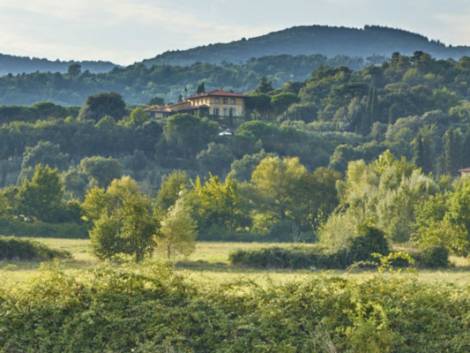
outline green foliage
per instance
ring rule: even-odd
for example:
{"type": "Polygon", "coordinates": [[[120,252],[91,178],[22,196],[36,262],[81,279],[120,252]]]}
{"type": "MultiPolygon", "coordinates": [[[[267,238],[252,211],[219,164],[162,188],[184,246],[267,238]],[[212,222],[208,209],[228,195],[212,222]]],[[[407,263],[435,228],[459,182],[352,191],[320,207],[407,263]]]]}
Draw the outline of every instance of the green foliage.
{"type": "Polygon", "coordinates": [[[342,251],[346,251],[351,263],[359,261],[367,261],[373,259],[373,254],[387,255],[390,252],[389,245],[384,233],[379,229],[366,225],[360,225],[356,232],[358,235],[354,237],[346,250],[340,250],[342,251]]]}
{"type": "Polygon", "coordinates": [[[468,289],[444,284],[426,284],[413,280],[387,279],[381,276],[359,281],[336,278],[320,278],[278,286],[271,285],[262,288],[254,284],[236,283],[229,286],[206,285],[202,288],[186,282],[165,270],[154,267],[143,274],[99,268],[82,278],[57,272],[45,272],[40,280],[26,286],[0,292],[0,326],[2,330],[0,349],[6,352],[84,352],[195,352],[334,352],[389,352],[412,353],[444,352],[467,353],[470,342],[466,325],[466,315],[470,309],[468,289]]]}
{"type": "Polygon", "coordinates": [[[40,221],[26,221],[9,217],[0,217],[0,228],[2,233],[17,236],[41,237],[58,238],[86,238],[88,233],[87,225],[75,222],[48,223],[40,221]]]}
{"type": "Polygon", "coordinates": [[[207,141],[214,137],[217,131],[217,124],[206,119],[202,119],[188,114],[178,114],[172,116],[166,120],[164,127],[164,134],[165,140],[169,146],[175,149],[177,153],[185,157],[195,156],[207,143],[207,141]]]}
{"type": "Polygon", "coordinates": [[[18,192],[19,208],[25,216],[48,222],[60,221],[62,210],[63,212],[63,186],[58,171],[47,166],[37,165],[31,180],[24,181],[18,192]]]}
{"type": "Polygon", "coordinates": [[[80,170],[92,179],[93,182],[98,186],[104,188],[108,186],[114,179],[118,179],[122,176],[123,172],[121,163],[117,160],[112,158],[107,158],[99,156],[95,156],[82,159],[80,163],[80,170]]]}
{"type": "Polygon", "coordinates": [[[124,101],[120,95],[116,93],[113,92],[109,93],[102,93],[91,96],[86,100],[85,104],[80,111],[79,118],[84,120],[89,119],[96,121],[98,121],[105,116],[109,116],[116,120],[120,119],[126,115],[126,105],[124,101]]]}
{"type": "Polygon", "coordinates": [[[87,217],[93,224],[90,235],[94,250],[97,256],[104,259],[121,254],[133,255],[136,262],[142,261],[145,255],[151,255],[154,245],[155,223],[153,219],[150,200],[141,192],[135,181],[128,177],[113,181],[107,189],[93,188],[87,194],[82,207],[87,217]]]}
{"type": "Polygon", "coordinates": [[[24,240],[8,237],[0,237],[0,261],[7,261],[11,260],[20,261],[45,261],[57,258],[70,258],[71,254],[66,251],[61,251],[52,249],[41,243],[29,240],[24,240]]]}
{"type": "Polygon", "coordinates": [[[188,256],[195,250],[195,245],[197,234],[197,224],[192,217],[191,213],[183,194],[163,217],[160,224],[157,241],[158,246],[165,252],[169,260],[177,254],[188,256]]]}
{"type": "Polygon", "coordinates": [[[186,191],[190,186],[190,182],[189,177],[186,172],[182,171],[175,170],[165,177],[161,185],[156,198],[156,208],[159,212],[164,213],[168,211],[176,202],[182,193],[186,191]]]}
{"type": "Polygon", "coordinates": [[[449,251],[446,247],[442,246],[434,246],[432,247],[428,247],[422,250],[418,253],[414,255],[419,266],[427,268],[446,268],[450,266],[449,257],[449,251]]]}

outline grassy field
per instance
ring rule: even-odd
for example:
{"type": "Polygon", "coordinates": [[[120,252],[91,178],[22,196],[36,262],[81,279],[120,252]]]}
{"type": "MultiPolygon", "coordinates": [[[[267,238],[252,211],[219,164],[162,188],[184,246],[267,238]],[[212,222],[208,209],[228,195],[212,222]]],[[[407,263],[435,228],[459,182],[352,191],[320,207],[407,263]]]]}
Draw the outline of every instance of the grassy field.
{"type": "MultiPolygon", "coordinates": [[[[280,246],[284,247],[294,246],[294,244],[206,242],[199,242],[195,252],[189,257],[185,259],[178,259],[175,266],[177,271],[189,280],[201,283],[219,284],[244,280],[259,283],[285,283],[291,281],[310,279],[316,276],[344,276],[362,279],[366,279],[376,275],[375,272],[348,273],[347,271],[279,271],[273,270],[269,271],[234,268],[229,265],[229,254],[238,249],[251,249],[280,246]]],[[[72,273],[94,268],[100,261],[92,254],[89,241],[76,239],[56,239],[34,238],[53,248],[66,250],[72,253],[74,259],[62,261],[57,265],[65,271],[72,273]]],[[[452,257],[452,261],[455,266],[447,270],[432,271],[428,270],[416,272],[412,271],[392,274],[388,276],[412,276],[422,281],[433,281],[453,283],[457,285],[470,285],[470,259],[452,257]]],[[[41,269],[49,265],[33,262],[0,262],[0,286],[13,286],[40,275],[41,269]]],[[[156,253],[155,258],[164,258],[160,254],[156,253]]]]}

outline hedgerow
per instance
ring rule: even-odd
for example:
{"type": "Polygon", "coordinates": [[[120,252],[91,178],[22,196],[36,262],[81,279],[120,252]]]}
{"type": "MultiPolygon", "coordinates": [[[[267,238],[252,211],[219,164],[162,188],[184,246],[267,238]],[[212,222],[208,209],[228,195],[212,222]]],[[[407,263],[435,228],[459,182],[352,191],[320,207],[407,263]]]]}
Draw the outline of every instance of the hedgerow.
{"type": "Polygon", "coordinates": [[[135,352],[142,353],[166,352],[217,353],[273,352],[280,353],[333,352],[366,353],[433,353],[437,352],[466,353],[470,351],[470,289],[441,284],[424,284],[414,279],[406,280],[380,276],[364,281],[317,277],[310,281],[260,287],[254,284],[238,283],[223,286],[190,284],[166,270],[159,269],[145,273],[112,270],[108,268],[96,270],[79,278],[54,271],[43,274],[42,278],[26,287],[0,291],[0,351],[7,353],[67,353],[71,352],[90,353],[102,352],[113,353],[135,352]]]}
{"type": "Polygon", "coordinates": [[[51,260],[57,258],[67,258],[72,257],[70,253],[62,250],[52,249],[42,243],[34,241],[21,239],[16,239],[12,237],[4,237],[0,236],[0,261],[9,260],[32,261],[36,261],[51,260]]]}

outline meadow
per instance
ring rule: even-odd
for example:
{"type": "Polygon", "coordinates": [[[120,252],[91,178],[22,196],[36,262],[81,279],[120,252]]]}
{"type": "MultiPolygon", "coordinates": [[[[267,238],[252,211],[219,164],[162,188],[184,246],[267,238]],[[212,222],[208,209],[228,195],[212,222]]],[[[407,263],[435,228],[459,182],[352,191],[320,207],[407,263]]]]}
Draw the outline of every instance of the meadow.
{"type": "MultiPolygon", "coordinates": [[[[376,276],[384,276],[402,278],[413,278],[428,283],[447,283],[462,286],[470,286],[470,258],[451,256],[452,267],[448,269],[430,270],[407,270],[384,274],[379,274],[375,271],[363,271],[355,272],[336,270],[278,270],[274,269],[266,270],[232,267],[229,262],[229,254],[237,250],[251,250],[272,247],[298,247],[300,244],[288,243],[255,243],[211,242],[198,242],[194,253],[188,257],[178,257],[171,262],[175,272],[182,275],[186,279],[195,283],[216,285],[242,281],[251,281],[261,284],[265,283],[284,284],[291,282],[301,282],[320,277],[336,277],[366,280],[376,276]]],[[[93,269],[103,263],[94,256],[89,239],[67,239],[33,238],[54,249],[69,251],[72,255],[72,259],[57,260],[50,262],[35,262],[5,261],[0,263],[0,286],[10,287],[25,283],[40,276],[44,269],[55,267],[59,268],[66,273],[77,274],[93,269]]],[[[143,268],[167,261],[165,255],[155,251],[154,257],[140,265],[133,266],[133,268],[143,268]]],[[[316,247],[312,244],[302,244],[301,247],[316,247]]],[[[119,264],[113,263],[113,267],[119,267],[119,264]]]]}

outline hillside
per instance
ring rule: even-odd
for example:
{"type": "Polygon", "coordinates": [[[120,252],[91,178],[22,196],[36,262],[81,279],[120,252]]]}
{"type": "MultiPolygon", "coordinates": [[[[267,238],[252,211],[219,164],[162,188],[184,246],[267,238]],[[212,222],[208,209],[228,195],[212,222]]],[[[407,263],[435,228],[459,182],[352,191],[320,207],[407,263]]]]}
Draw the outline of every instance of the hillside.
{"type": "Polygon", "coordinates": [[[38,72],[59,72],[63,73],[67,72],[69,65],[73,63],[78,63],[82,66],[82,70],[84,71],[88,70],[93,73],[100,73],[107,72],[113,69],[116,65],[110,62],[102,61],[68,61],[54,60],[54,61],[42,58],[36,58],[16,56],[12,55],[0,54],[0,75],[29,73],[38,72]]]}
{"type": "Polygon", "coordinates": [[[252,38],[226,43],[213,44],[182,51],[170,51],[151,59],[143,61],[147,65],[163,64],[178,65],[190,65],[197,62],[219,63],[224,62],[239,63],[254,58],[270,55],[279,55],[283,54],[296,55],[304,55],[319,54],[331,57],[342,55],[355,57],[384,56],[389,57],[394,51],[409,55],[416,51],[425,51],[438,58],[457,58],[470,54],[470,47],[454,47],[448,46],[438,41],[431,40],[424,36],[403,30],[377,26],[367,26],[361,29],[355,28],[320,26],[316,25],[295,27],[252,38]]]}
{"type": "Polygon", "coordinates": [[[207,89],[222,88],[238,91],[248,91],[256,87],[262,77],[267,76],[276,87],[287,81],[303,81],[316,69],[322,66],[338,67],[345,66],[355,69],[360,69],[365,63],[361,58],[337,57],[329,59],[324,56],[315,55],[309,56],[291,56],[285,55],[260,58],[251,60],[243,64],[222,64],[218,65],[201,63],[183,67],[163,65],[150,67],[140,64],[114,69],[110,72],[98,74],[83,72],[79,75],[71,76],[67,74],[47,73],[34,73],[22,75],[0,77],[0,104],[10,105],[14,104],[21,105],[44,101],[48,101],[66,105],[81,105],[89,95],[105,91],[114,91],[120,93],[129,104],[139,104],[146,103],[155,96],[163,97],[167,102],[176,100],[180,95],[185,95],[185,90],[192,93],[200,82],[205,82],[207,89]]]}

